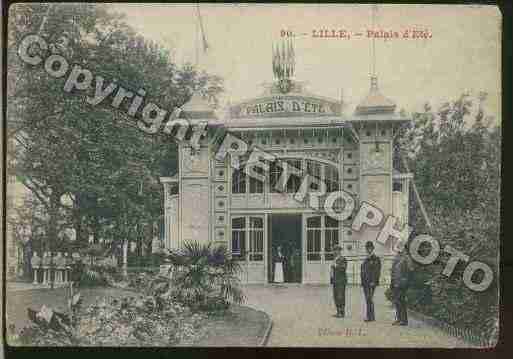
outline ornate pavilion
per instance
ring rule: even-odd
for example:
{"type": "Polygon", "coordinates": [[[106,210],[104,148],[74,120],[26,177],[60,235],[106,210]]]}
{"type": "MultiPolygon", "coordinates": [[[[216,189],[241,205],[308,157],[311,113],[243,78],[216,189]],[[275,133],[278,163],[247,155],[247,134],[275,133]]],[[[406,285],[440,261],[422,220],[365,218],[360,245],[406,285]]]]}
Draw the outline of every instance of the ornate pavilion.
{"type": "MultiPolygon", "coordinates": [[[[229,158],[219,162],[215,157],[215,147],[208,135],[200,141],[200,150],[195,150],[185,142],[179,145],[179,172],[173,177],[163,177],[165,218],[165,248],[178,248],[187,241],[203,241],[226,246],[233,256],[241,261],[244,269],[241,280],[248,283],[268,283],[272,277],[272,256],[280,245],[286,257],[285,282],[329,283],[329,269],[333,259],[333,247],[339,243],[349,261],[348,276],[350,282],[359,283],[360,263],[364,256],[364,243],[376,237],[378,229],[368,227],[358,232],[351,231],[351,217],[346,221],[335,221],[323,211],[315,210],[293,198],[301,183],[301,177],[292,175],[286,185],[286,193],[279,193],[273,188],[283,169],[272,162],[264,182],[246,175],[242,169],[234,169],[229,166],[229,158]]],[[[181,117],[193,123],[207,122],[210,127],[220,128],[245,141],[250,149],[256,147],[325,182],[328,194],[342,189],[352,194],[357,203],[365,200],[381,209],[385,215],[394,215],[405,225],[408,221],[409,182],[412,174],[400,173],[393,168],[393,139],[400,126],[410,120],[396,114],[396,105],[379,91],[376,76],[372,76],[370,90],[351,116],[342,112],[343,101],[311,94],[300,81],[294,81],[294,54],[292,48],[283,46],[282,51],[274,52],[273,69],[275,80],[261,96],[232,105],[224,122],[217,119],[212,108],[198,94],[182,107],[181,117]]],[[[390,247],[376,244],[376,253],[383,258],[383,283],[387,282],[391,253],[390,247]]]]}

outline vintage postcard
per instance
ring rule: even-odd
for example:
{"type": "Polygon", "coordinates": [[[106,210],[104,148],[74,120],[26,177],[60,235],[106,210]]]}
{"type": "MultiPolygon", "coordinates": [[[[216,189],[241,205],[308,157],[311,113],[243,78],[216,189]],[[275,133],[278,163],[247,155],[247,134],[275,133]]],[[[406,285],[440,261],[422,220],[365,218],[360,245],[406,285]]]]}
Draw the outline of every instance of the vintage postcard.
{"type": "Polygon", "coordinates": [[[458,5],[288,4],[14,3],[8,8],[7,29],[5,152],[6,188],[4,342],[8,346],[166,347],[185,346],[435,348],[495,347],[499,337],[499,267],[501,151],[501,12],[497,6],[458,5]]]}

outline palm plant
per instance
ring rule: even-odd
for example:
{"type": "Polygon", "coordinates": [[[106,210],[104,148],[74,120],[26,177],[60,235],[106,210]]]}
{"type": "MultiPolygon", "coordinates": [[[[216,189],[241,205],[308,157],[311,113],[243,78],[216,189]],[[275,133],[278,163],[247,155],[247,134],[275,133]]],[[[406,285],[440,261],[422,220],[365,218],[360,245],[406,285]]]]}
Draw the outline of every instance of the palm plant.
{"type": "Polygon", "coordinates": [[[86,254],[89,258],[89,261],[84,262],[80,261],[74,265],[73,276],[74,280],[77,281],[79,286],[86,286],[109,285],[121,279],[121,276],[116,267],[111,265],[95,262],[96,259],[105,255],[108,250],[103,246],[99,244],[93,244],[79,251],[83,259],[86,254]]]}
{"type": "Polygon", "coordinates": [[[175,267],[172,280],[173,294],[177,299],[194,308],[211,308],[220,304],[227,307],[230,302],[241,304],[245,299],[240,286],[240,280],[237,275],[242,268],[236,260],[232,259],[225,246],[214,246],[210,243],[206,244],[195,242],[184,243],[182,250],[171,252],[168,259],[175,267]]]}

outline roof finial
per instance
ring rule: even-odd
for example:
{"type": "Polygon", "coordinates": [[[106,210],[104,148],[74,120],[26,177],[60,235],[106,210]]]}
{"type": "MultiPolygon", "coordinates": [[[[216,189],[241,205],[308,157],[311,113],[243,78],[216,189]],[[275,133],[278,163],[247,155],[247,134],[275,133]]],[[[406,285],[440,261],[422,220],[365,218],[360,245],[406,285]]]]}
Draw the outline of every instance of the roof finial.
{"type": "Polygon", "coordinates": [[[273,74],[277,80],[287,80],[293,77],[295,69],[295,54],[292,40],[288,38],[288,41],[281,41],[281,47],[279,42],[276,46],[276,49],[274,45],[273,46],[272,64],[273,70],[273,74]]]}
{"type": "Polygon", "coordinates": [[[284,94],[289,92],[295,87],[292,80],[295,70],[295,56],[292,39],[281,40],[281,47],[279,42],[275,50],[273,45],[272,65],[274,77],[278,82],[273,86],[284,94]]]}
{"type": "MultiPolygon", "coordinates": [[[[370,49],[371,51],[371,60],[370,65],[371,69],[370,78],[370,89],[369,93],[357,107],[356,106],[355,113],[357,115],[382,114],[389,114],[394,113],[396,104],[381,94],[378,88],[378,79],[376,71],[376,62],[375,39],[373,35],[370,49]]],[[[375,33],[377,5],[372,5],[372,31],[375,33]]]]}
{"type": "Polygon", "coordinates": [[[372,75],[371,78],[371,86],[370,90],[373,91],[377,91],[378,89],[378,79],[376,75],[372,75]]]}

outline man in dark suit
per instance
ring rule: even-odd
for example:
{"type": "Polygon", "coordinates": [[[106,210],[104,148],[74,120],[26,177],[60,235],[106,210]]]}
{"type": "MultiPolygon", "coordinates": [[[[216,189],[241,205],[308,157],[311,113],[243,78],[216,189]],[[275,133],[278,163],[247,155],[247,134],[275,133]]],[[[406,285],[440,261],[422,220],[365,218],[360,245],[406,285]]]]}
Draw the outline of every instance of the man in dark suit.
{"type": "Polygon", "coordinates": [[[375,321],[373,297],[375,289],[379,284],[381,269],[381,263],[379,258],[374,253],[374,244],[371,242],[367,242],[365,246],[367,256],[361,266],[361,282],[366,302],[366,322],[375,321]]]}
{"type": "Polygon", "coordinates": [[[346,258],[342,254],[342,249],[339,245],[334,248],[335,254],[334,263],[331,268],[331,282],[333,286],[333,295],[335,304],[337,309],[337,314],[334,316],[341,318],[345,316],[345,295],[347,279],[346,272],[347,266],[347,262],[346,258]]]}
{"type": "Polygon", "coordinates": [[[406,293],[409,285],[410,267],[409,259],[408,257],[406,248],[404,248],[398,252],[394,258],[391,270],[391,289],[393,301],[396,309],[396,320],[392,325],[400,325],[404,326],[408,325],[407,306],[407,302],[406,293]]]}

